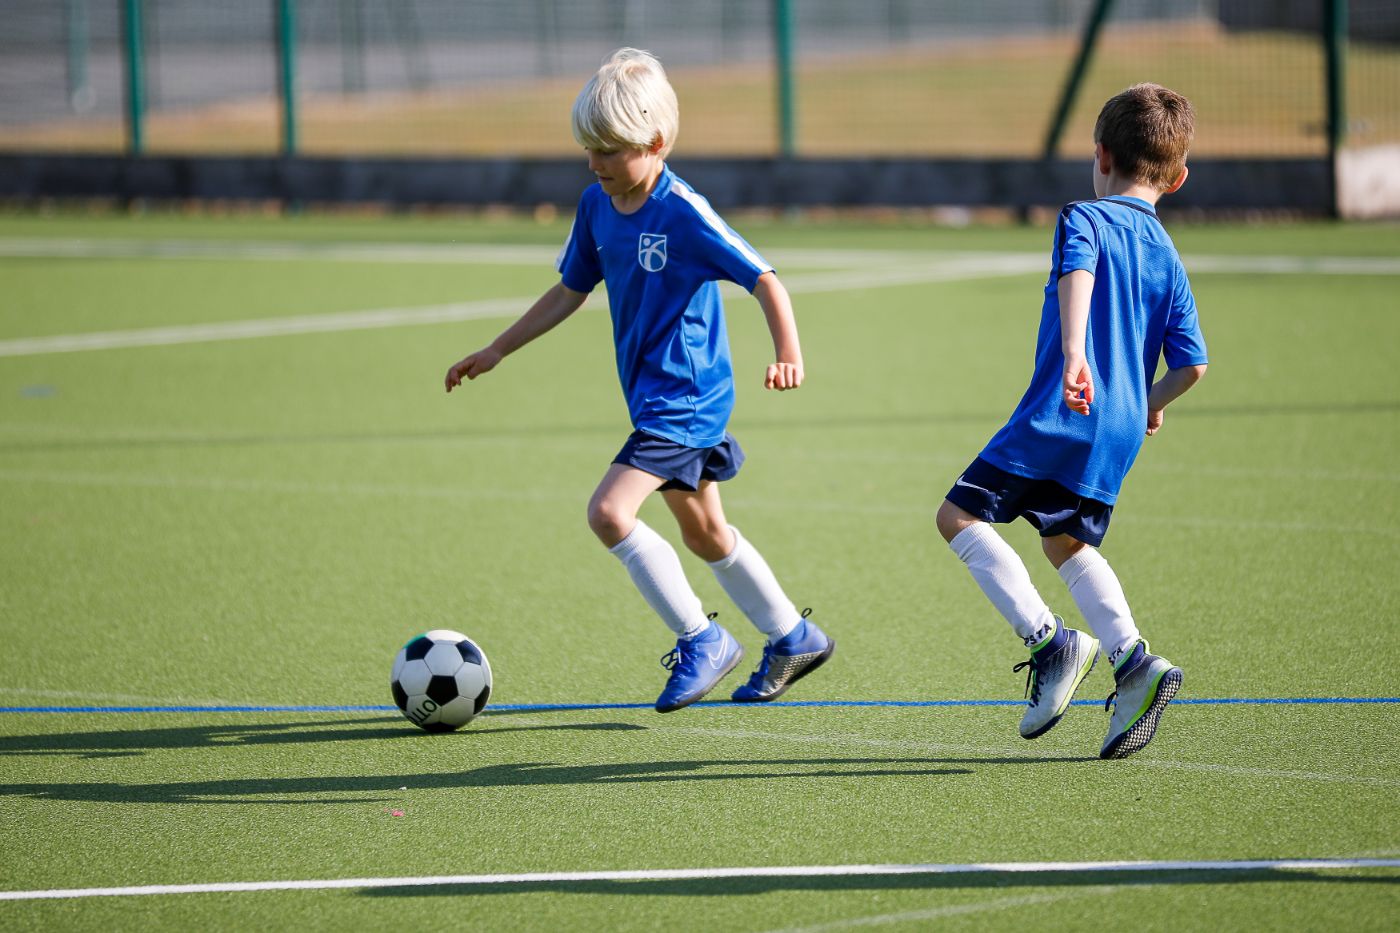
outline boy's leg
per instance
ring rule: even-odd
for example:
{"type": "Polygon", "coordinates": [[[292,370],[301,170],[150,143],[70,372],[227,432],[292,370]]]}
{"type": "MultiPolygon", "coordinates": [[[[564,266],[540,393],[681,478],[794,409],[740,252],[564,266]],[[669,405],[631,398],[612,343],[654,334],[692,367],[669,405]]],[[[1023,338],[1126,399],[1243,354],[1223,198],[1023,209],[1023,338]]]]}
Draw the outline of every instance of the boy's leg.
{"type": "Polygon", "coordinates": [[[801,621],[800,615],[760,553],[734,528],[727,523],[721,503],[718,483],[702,480],[696,492],[674,489],[664,490],[662,494],[680,526],[683,541],[690,550],[707,562],[724,590],[752,623],[772,641],[780,639],[794,629],[801,621]]]}
{"type": "Polygon", "coordinates": [[[1074,601],[1100,644],[1109,663],[1116,665],[1124,653],[1141,639],[1119,579],[1098,549],[1068,535],[1054,535],[1042,539],[1043,550],[1065,583],[1074,601]]]}
{"type": "Polygon", "coordinates": [[[799,614],[761,554],[725,519],[717,483],[706,480],[693,492],[682,490],[664,490],[662,495],[678,521],[686,546],[707,562],[724,590],[752,623],[768,638],[760,669],[732,695],[737,701],[763,701],[775,699],[797,680],[819,667],[833,652],[835,642],[804,616],[799,614]]]}
{"type": "Polygon", "coordinates": [[[678,555],[669,543],[636,516],[642,502],[665,481],[660,478],[630,466],[613,463],[591,498],[588,508],[588,524],[606,547],[621,561],[645,600],[679,638],[692,638],[706,629],[709,624],[699,600],[685,577],[678,555]]]}
{"type": "Polygon", "coordinates": [[[1028,646],[1033,647],[1056,631],[1055,617],[1034,586],[1025,565],[1013,548],[1002,539],[993,526],[946,499],[937,513],[937,526],[955,554],[968,568],[978,586],[1028,646]]]}
{"type": "Polygon", "coordinates": [[[1049,731],[1063,717],[1078,686],[1093,668],[1098,643],[1087,634],[1068,628],[1049,609],[1038,594],[1021,559],[991,525],[946,499],[937,514],[937,526],[956,554],[964,562],[982,590],[1031,650],[1031,658],[1014,669],[1030,668],[1027,686],[1028,706],[1019,726],[1021,736],[1031,740],[1049,731]]]}
{"type": "Polygon", "coordinates": [[[1119,580],[1096,548],[1063,534],[1042,539],[1045,553],[1058,570],[1080,610],[1103,645],[1105,655],[1114,668],[1116,703],[1099,757],[1106,759],[1124,758],[1146,746],[1153,738],[1163,711],[1178,691],[1183,680],[1183,671],[1165,659],[1150,653],[1134,622],[1119,580]]]}

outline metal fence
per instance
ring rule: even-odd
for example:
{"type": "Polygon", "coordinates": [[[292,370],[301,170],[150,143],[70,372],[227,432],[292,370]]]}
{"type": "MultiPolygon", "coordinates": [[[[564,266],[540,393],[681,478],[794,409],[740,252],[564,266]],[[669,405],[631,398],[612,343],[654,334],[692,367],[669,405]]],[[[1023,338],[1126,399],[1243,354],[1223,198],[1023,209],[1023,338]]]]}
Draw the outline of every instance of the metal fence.
{"type": "MultiPolygon", "coordinates": [[[[1037,157],[1053,135],[1057,155],[1085,152],[1096,110],[1109,95],[1138,80],[1155,80],[1187,93],[1199,109],[1198,156],[1324,155],[1328,148],[1326,0],[941,0],[766,0],[151,0],[0,0],[0,149],[10,151],[271,154],[291,146],[304,155],[554,156],[575,153],[567,112],[577,89],[607,53],[622,44],[650,48],[665,61],[683,105],[678,155],[1037,157]],[[1061,96],[1097,7],[1107,11],[1062,127],[1055,126],[1061,96]],[[289,44],[279,46],[279,12],[285,12],[289,44]]],[[[1358,146],[1400,142],[1400,5],[1391,0],[1350,0],[1342,86],[1345,140],[1358,146]]]]}

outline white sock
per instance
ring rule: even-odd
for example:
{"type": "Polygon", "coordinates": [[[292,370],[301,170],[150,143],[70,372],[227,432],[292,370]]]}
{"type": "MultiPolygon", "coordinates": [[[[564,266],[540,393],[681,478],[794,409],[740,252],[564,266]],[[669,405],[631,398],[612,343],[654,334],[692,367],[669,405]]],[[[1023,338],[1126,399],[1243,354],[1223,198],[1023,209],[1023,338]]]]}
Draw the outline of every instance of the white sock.
{"type": "Polygon", "coordinates": [[[722,588],[753,624],[774,643],[795,628],[801,619],[794,605],[786,596],[767,563],[755,548],[731,525],[735,540],[734,549],[725,557],[709,564],[722,588]]]}
{"type": "Polygon", "coordinates": [[[619,558],[644,598],[667,626],[680,638],[690,638],[704,630],[709,624],[699,599],[693,591],[685,576],[677,553],[668,542],[639,519],[633,530],[620,542],[608,550],[619,558]]]}
{"type": "Polygon", "coordinates": [[[1097,639],[1106,658],[1113,662],[1122,650],[1135,644],[1140,636],[1118,578],[1105,559],[1096,548],[1090,546],[1082,549],[1060,567],[1059,572],[1077,606],[1097,639]]]}
{"type": "Polygon", "coordinates": [[[979,522],[966,528],[953,538],[949,546],[967,566],[982,591],[1028,645],[1034,645],[1043,637],[1053,634],[1055,627],[1053,614],[1035,589],[1024,564],[1012,547],[1004,541],[987,522],[979,522]]]}

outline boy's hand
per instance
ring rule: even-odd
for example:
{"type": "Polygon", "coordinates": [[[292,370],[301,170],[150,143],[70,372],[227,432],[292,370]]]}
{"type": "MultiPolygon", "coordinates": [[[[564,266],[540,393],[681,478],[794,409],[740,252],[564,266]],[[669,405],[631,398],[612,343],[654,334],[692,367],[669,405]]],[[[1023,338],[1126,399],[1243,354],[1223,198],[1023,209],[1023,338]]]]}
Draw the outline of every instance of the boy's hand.
{"type": "Polygon", "coordinates": [[[1071,358],[1066,360],[1063,380],[1063,396],[1065,404],[1074,412],[1088,416],[1094,397],[1094,388],[1092,376],[1086,359],[1081,358],[1071,358]]]}
{"type": "Polygon", "coordinates": [[[804,375],[802,363],[787,363],[781,362],[767,366],[764,385],[766,389],[775,389],[782,391],[799,387],[803,381],[804,375]]]}
{"type": "Polygon", "coordinates": [[[460,385],[463,377],[471,380],[495,368],[502,358],[500,353],[488,347],[466,357],[449,368],[446,375],[445,382],[446,391],[450,393],[453,388],[460,385]]]}
{"type": "Polygon", "coordinates": [[[1146,433],[1149,436],[1154,435],[1160,428],[1164,419],[1164,410],[1160,409],[1148,409],[1146,433]]]}

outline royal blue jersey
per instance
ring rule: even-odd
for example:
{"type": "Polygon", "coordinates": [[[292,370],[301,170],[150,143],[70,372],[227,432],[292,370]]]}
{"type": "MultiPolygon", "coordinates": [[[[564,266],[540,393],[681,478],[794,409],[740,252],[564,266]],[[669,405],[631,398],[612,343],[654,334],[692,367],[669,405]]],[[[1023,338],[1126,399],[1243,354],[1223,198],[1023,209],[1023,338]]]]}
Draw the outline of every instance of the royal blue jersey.
{"type": "Polygon", "coordinates": [[[1056,227],[1051,270],[1046,286],[1031,384],[1006,425],[990,441],[980,456],[1001,469],[1021,476],[1051,480],[1084,497],[1112,505],[1144,439],[1147,421],[1147,397],[1161,356],[1170,369],[1208,363],[1190,284],[1175,247],[1148,202],[1128,197],[1111,197],[1069,204],[1062,210],[1056,227]],[[1095,399],[1088,416],[1071,412],[1062,399],[1063,360],[1058,285],[1060,277],[1082,268],[1095,276],[1086,333],[1085,352],[1095,388],[1095,399]]]}
{"type": "Polygon", "coordinates": [[[594,184],[583,192],[572,228],[557,264],[566,288],[590,293],[600,280],[606,282],[613,327],[618,373],[634,427],[688,447],[711,447],[722,441],[734,402],[733,373],[718,281],[729,280],[749,291],[772,266],[722,220],[705,199],[665,167],[647,202],[633,214],[619,214],[600,185],[594,184]]]}

